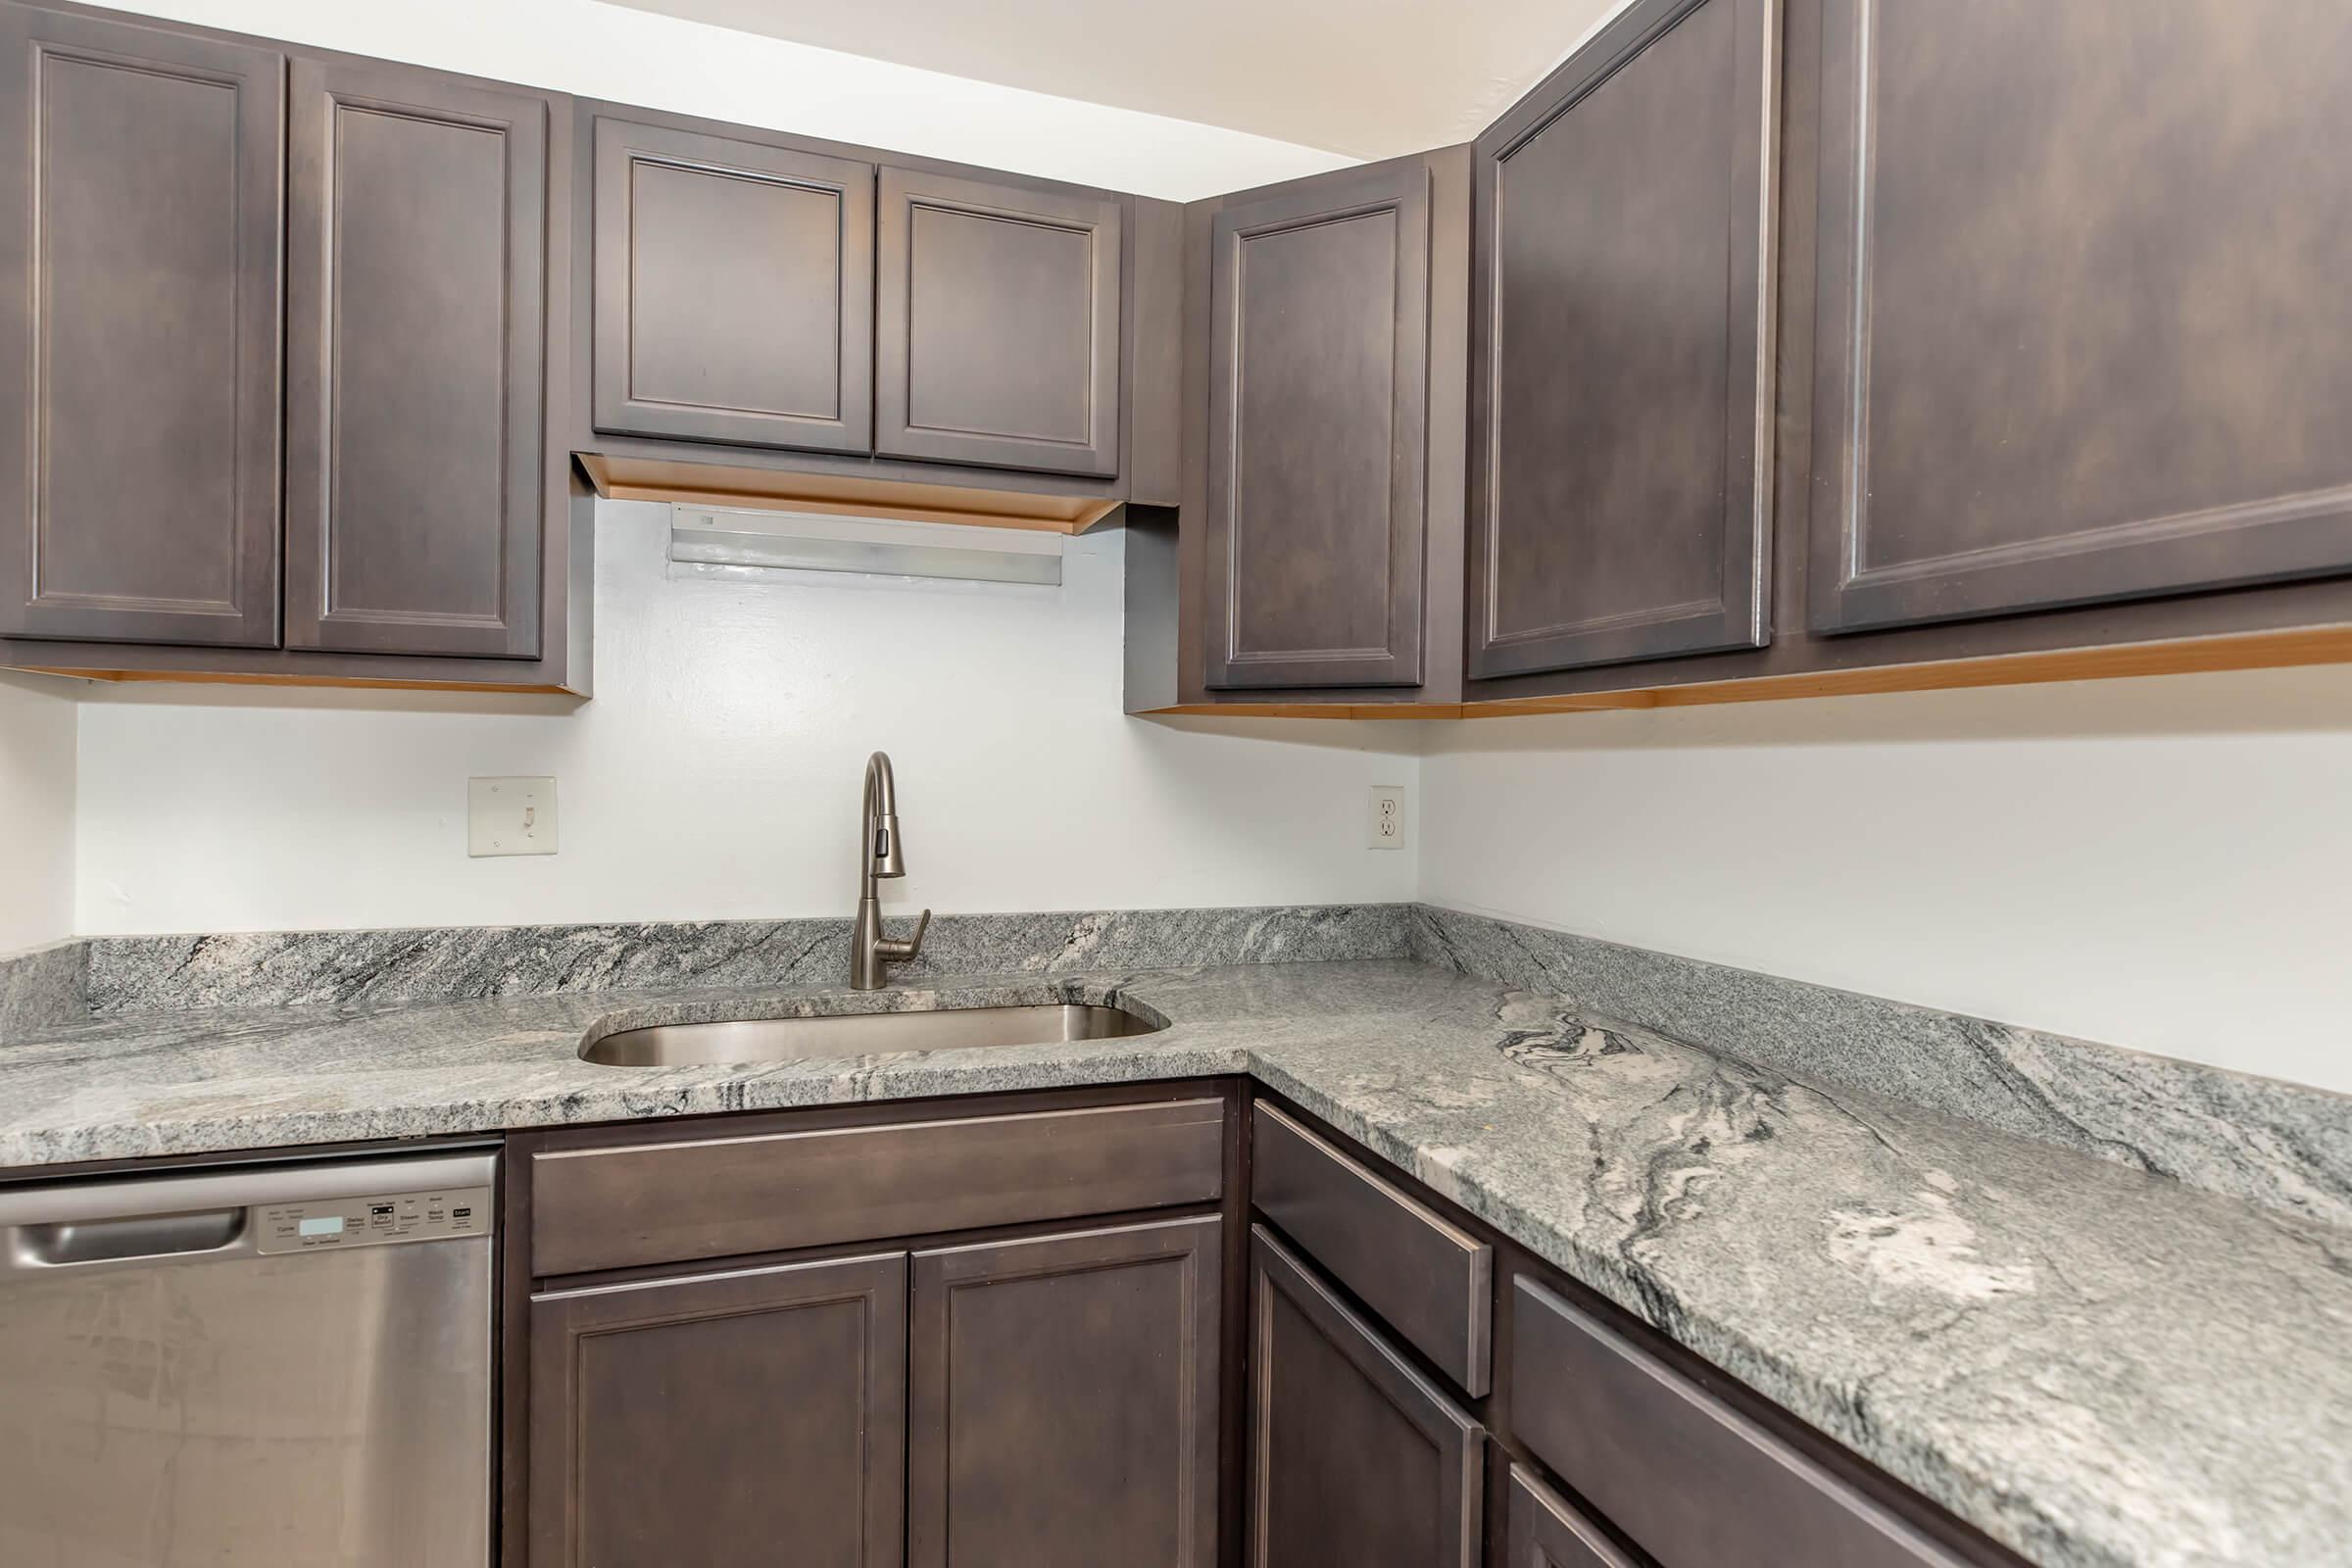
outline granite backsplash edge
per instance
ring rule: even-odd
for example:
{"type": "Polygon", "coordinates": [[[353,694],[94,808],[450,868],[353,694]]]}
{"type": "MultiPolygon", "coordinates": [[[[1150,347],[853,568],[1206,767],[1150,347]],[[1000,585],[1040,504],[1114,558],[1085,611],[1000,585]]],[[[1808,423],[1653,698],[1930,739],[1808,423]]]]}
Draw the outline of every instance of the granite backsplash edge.
{"type": "Polygon", "coordinates": [[[1486,916],[1416,904],[1411,919],[1413,956],[1485,980],[1564,998],[1592,1016],[1625,1022],[1826,1086],[1860,1089],[2338,1227],[2352,1228],[2352,1096],[1486,916]]]}

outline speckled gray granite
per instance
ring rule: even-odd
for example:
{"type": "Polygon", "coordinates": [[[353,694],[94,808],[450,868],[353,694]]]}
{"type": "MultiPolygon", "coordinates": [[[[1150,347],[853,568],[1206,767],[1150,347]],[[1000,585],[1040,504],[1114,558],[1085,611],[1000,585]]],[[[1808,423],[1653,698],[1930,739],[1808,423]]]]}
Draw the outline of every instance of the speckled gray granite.
{"type": "Polygon", "coordinates": [[[2352,1559],[2352,1236],[2309,1221],[1858,1090],[1834,1089],[1577,1011],[1568,1002],[1413,961],[1259,964],[1180,972],[983,978],[869,995],[770,988],[499,999],[393,1007],[265,1008],[86,1023],[0,1052],[0,1166],[1233,1072],[1250,1073],[2030,1558],[2056,1568],[2327,1568],[2352,1559]],[[1115,1003],[1169,1022],[1161,1033],[1123,1040],[727,1067],[609,1070],[578,1060],[580,1041],[610,1028],[667,1019],[1060,1000],[1115,1003]]]}
{"type": "MultiPolygon", "coordinates": [[[[850,920],[846,918],[407,929],[100,938],[90,942],[88,1002],[96,1016],[124,1016],[200,1006],[344,1004],[546,995],[574,991],[722,985],[825,985],[847,975],[850,920]]],[[[942,915],[933,920],[920,960],[893,967],[894,982],[914,983],[942,974],[1065,971],[1406,956],[1410,940],[1410,905],[942,915]]],[[[911,913],[891,918],[894,933],[911,929],[911,913]]]]}
{"type": "Polygon", "coordinates": [[[85,983],[87,956],[85,943],[67,941],[0,957],[0,1044],[58,1024],[88,1017],[85,983]]]}
{"type": "Polygon", "coordinates": [[[1607,942],[1417,905],[1411,910],[1414,956],[1476,976],[1570,999],[1583,1007],[1817,1081],[1844,1084],[2340,1226],[2352,1226],[2352,1097],[1607,942]]]}

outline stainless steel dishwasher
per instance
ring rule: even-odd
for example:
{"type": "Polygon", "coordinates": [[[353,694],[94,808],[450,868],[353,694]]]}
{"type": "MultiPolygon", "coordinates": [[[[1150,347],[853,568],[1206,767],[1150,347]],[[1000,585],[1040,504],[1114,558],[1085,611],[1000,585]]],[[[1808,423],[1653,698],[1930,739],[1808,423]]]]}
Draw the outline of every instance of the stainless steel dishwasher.
{"type": "Polygon", "coordinates": [[[489,1560],[495,1152],[195,1169],[139,1178],[0,1188],[0,1562],[15,1568],[482,1568],[489,1560]]]}

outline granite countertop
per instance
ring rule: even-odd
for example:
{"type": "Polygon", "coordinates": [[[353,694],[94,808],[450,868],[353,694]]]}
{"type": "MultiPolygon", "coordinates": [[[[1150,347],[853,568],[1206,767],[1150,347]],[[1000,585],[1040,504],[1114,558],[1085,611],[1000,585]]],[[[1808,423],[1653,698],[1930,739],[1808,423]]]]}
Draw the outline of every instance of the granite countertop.
{"type": "Polygon", "coordinates": [[[1821,1087],[1638,1029],[1576,1015],[1565,1003],[1410,961],[1366,961],[962,980],[873,994],[752,986],[339,1008],[220,1009],[76,1025],[0,1050],[0,1167],[1247,1071],[2035,1562],[2062,1568],[2352,1565],[2352,1234],[1887,1100],[1821,1087]],[[582,1036],[652,1021],[1060,1000],[1114,1001],[1170,1022],[1161,1033],[1121,1040],[753,1065],[616,1070],[577,1060],[582,1036]]]}

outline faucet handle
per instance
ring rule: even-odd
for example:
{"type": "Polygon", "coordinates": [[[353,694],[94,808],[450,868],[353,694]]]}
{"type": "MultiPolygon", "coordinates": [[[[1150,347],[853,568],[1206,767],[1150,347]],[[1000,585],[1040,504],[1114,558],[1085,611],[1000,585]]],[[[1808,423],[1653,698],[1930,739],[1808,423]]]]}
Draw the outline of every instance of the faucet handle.
{"type": "Polygon", "coordinates": [[[910,939],[879,939],[875,945],[877,952],[893,960],[902,961],[913,959],[919,955],[932,912],[928,907],[920,914],[915,932],[910,939]]]}

